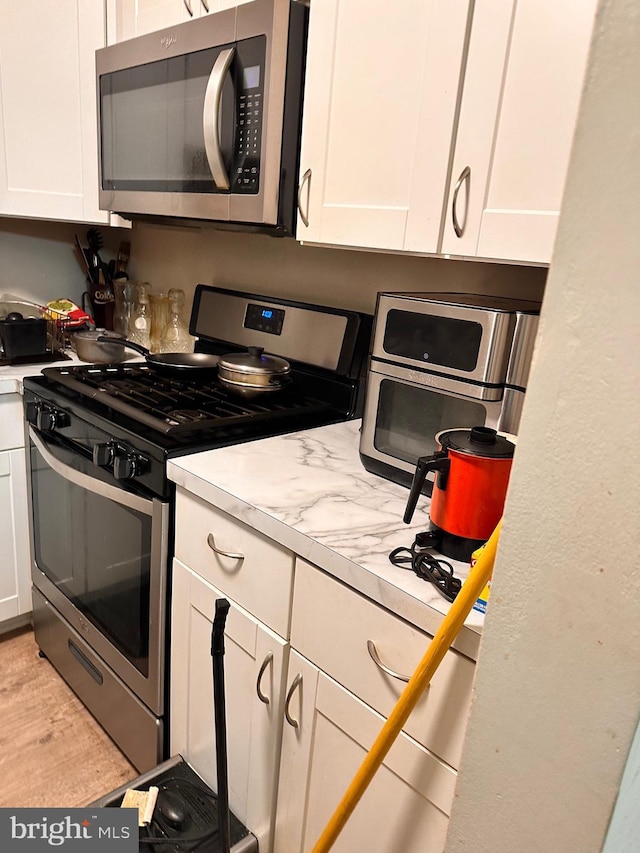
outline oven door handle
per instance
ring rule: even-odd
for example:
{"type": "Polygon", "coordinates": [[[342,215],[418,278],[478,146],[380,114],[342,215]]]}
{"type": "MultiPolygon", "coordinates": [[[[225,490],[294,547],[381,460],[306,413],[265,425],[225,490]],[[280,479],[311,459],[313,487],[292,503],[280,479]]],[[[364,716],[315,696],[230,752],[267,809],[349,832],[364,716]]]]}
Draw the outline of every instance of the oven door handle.
{"type": "Polygon", "coordinates": [[[81,488],[147,515],[153,516],[153,500],[146,499],[114,486],[96,479],[67,465],[56,458],[47,448],[45,443],[30,425],[29,430],[30,438],[48,466],[65,479],[81,488]]]}

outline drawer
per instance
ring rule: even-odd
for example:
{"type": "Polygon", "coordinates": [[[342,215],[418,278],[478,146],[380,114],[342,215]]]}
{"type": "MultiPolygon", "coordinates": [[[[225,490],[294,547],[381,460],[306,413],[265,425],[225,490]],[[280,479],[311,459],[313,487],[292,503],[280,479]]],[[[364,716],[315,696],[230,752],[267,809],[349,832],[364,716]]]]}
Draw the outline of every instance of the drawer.
{"type": "Polygon", "coordinates": [[[294,555],[290,551],[197,497],[178,489],[176,501],[175,556],[194,572],[206,580],[282,637],[288,638],[294,566],[294,555]]]}
{"type": "MultiPolygon", "coordinates": [[[[407,683],[385,672],[373,658],[371,652],[376,653],[381,664],[407,678],[411,676],[424,654],[432,638],[298,557],[297,563],[290,645],[379,713],[387,717],[407,683]],[[369,650],[370,641],[376,648],[369,650]]],[[[448,650],[432,681],[405,724],[404,731],[452,767],[458,768],[469,711],[475,666],[473,662],[454,650],[448,650]]]]}

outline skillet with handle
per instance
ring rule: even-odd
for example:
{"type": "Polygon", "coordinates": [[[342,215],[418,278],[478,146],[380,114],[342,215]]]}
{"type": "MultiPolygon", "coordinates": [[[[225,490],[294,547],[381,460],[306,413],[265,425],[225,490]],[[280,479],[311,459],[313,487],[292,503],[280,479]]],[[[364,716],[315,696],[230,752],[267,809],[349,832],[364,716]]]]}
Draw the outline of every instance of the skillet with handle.
{"type": "MultiPolygon", "coordinates": [[[[121,345],[127,348],[135,350],[145,357],[146,362],[158,371],[171,374],[188,372],[196,370],[203,371],[211,371],[217,368],[219,356],[205,353],[166,353],[152,354],[149,349],[135,342],[125,339],[121,339],[121,345]]],[[[114,338],[105,335],[96,337],[96,342],[102,342],[114,345],[114,338]]]]}

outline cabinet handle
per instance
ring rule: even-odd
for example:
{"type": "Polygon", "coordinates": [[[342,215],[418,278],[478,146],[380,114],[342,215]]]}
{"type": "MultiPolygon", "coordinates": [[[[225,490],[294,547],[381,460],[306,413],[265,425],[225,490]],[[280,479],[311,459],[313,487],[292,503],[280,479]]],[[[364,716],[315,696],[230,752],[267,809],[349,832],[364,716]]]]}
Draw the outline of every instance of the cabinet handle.
{"type": "Polygon", "coordinates": [[[307,169],[303,176],[299,185],[297,197],[297,205],[300,217],[307,228],[309,224],[308,214],[309,212],[310,190],[310,182],[312,171],[311,169],[307,169]],[[306,213],[302,208],[302,191],[305,183],[308,183],[307,197],[306,202],[306,213]]]}
{"type": "Polygon", "coordinates": [[[273,654],[270,650],[265,657],[258,674],[256,684],[256,689],[258,697],[263,704],[270,705],[270,698],[264,694],[261,689],[261,680],[267,668],[273,661],[273,654]]]}
{"type": "Polygon", "coordinates": [[[214,537],[212,533],[209,533],[207,539],[207,543],[210,548],[217,554],[224,557],[240,561],[243,561],[245,557],[242,553],[237,553],[225,551],[216,547],[214,537]]]}
{"type": "Polygon", "coordinates": [[[207,0],[201,0],[201,3],[207,13],[209,13],[210,10],[209,7],[207,0]]]}
{"type": "Polygon", "coordinates": [[[372,640],[367,640],[367,649],[370,656],[374,662],[382,671],[391,676],[406,683],[410,681],[410,676],[405,676],[389,668],[385,665],[381,661],[374,643],[372,640]]]}
{"type": "Polygon", "coordinates": [[[193,11],[191,5],[191,0],[183,0],[184,4],[185,7],[190,17],[193,17],[193,11]]]}
{"type": "Polygon", "coordinates": [[[453,196],[452,207],[452,217],[454,230],[459,239],[463,234],[466,226],[469,204],[470,182],[470,167],[466,166],[461,173],[456,183],[453,196]],[[464,182],[467,184],[466,189],[464,218],[461,226],[457,216],[457,201],[459,192],[464,182]]]}
{"type": "Polygon", "coordinates": [[[302,683],[302,674],[298,673],[294,678],[286,697],[285,704],[285,716],[288,723],[295,729],[299,728],[299,722],[290,716],[289,707],[292,696],[298,686],[299,687],[302,683]]]}

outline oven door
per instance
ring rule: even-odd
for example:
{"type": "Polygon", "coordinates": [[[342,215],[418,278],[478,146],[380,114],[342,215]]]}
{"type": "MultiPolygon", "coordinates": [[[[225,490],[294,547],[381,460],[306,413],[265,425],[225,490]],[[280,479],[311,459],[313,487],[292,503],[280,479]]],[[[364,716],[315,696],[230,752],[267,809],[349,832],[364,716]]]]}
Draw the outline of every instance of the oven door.
{"type": "MultiPolygon", "coordinates": [[[[431,454],[437,449],[436,435],[444,429],[465,428],[484,425],[499,429],[502,406],[502,389],[485,387],[415,372],[389,365],[384,365],[384,373],[379,372],[372,366],[368,376],[367,394],[360,443],[360,455],[365,469],[406,486],[410,486],[418,457],[431,454]]],[[[427,479],[424,494],[431,494],[432,480],[427,479]]]]}
{"type": "Polygon", "coordinates": [[[66,443],[29,426],[30,452],[30,487],[32,507],[33,584],[71,625],[88,645],[139,698],[158,717],[163,713],[164,644],[169,515],[169,503],[137,495],[66,443]]]}

